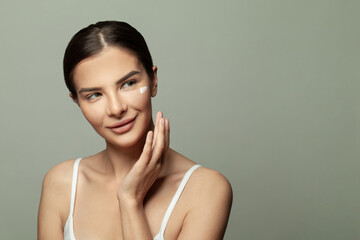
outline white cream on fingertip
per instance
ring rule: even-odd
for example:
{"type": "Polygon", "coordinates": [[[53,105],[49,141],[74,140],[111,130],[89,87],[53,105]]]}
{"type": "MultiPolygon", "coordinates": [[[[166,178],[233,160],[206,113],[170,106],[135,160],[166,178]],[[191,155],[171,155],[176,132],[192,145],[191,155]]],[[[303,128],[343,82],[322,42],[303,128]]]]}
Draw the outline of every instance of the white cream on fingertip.
{"type": "Polygon", "coordinates": [[[147,86],[143,86],[145,87],[141,87],[139,90],[142,95],[147,89],[147,86]]]}

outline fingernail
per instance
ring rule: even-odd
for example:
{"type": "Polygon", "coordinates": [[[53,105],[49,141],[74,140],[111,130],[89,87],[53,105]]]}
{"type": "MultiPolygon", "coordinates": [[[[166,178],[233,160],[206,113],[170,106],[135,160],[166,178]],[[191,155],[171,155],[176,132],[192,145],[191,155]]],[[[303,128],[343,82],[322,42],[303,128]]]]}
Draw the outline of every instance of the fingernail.
{"type": "Polygon", "coordinates": [[[161,118],[161,124],[164,125],[164,118],[161,118]]]}

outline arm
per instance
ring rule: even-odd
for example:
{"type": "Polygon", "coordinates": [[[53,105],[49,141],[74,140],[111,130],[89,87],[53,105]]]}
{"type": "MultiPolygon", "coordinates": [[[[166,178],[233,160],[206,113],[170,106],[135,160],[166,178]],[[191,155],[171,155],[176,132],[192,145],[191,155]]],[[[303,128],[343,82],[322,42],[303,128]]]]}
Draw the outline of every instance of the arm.
{"type": "Polygon", "coordinates": [[[180,233],[177,240],[218,240],[223,239],[227,224],[232,204],[232,189],[230,184],[224,176],[213,170],[200,168],[198,173],[194,174],[193,179],[194,185],[188,189],[189,196],[198,196],[188,201],[192,201],[191,207],[185,219],[180,233]]]}
{"type": "Polygon", "coordinates": [[[156,124],[154,134],[151,130],[147,135],[143,151],[140,157],[123,181],[118,191],[118,197],[122,227],[123,239],[126,240],[152,240],[153,238],[145,214],[143,206],[143,201],[146,194],[157,178],[161,170],[161,166],[166,156],[166,153],[169,146],[169,123],[167,119],[163,119],[161,114],[158,113],[156,119],[156,124]]]}
{"type": "Polygon", "coordinates": [[[153,238],[144,211],[143,204],[136,201],[130,199],[126,200],[122,198],[119,203],[121,218],[123,237],[124,240],[130,239],[152,240],[153,238]]]}
{"type": "Polygon", "coordinates": [[[44,178],[42,187],[42,191],[38,213],[38,240],[45,240],[49,239],[56,240],[63,240],[63,231],[62,227],[60,210],[63,205],[64,197],[64,182],[66,182],[65,177],[60,166],[56,166],[49,171],[44,178]]]}

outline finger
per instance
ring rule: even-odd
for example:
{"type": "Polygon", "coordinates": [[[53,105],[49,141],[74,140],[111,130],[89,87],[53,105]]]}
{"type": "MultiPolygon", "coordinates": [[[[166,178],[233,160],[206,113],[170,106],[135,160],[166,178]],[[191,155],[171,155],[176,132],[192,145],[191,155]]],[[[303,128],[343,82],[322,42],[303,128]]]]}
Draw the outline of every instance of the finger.
{"type": "Polygon", "coordinates": [[[169,119],[165,119],[165,144],[166,142],[165,147],[168,148],[170,144],[170,126],[169,119]]]}
{"type": "Polygon", "coordinates": [[[150,162],[150,164],[155,165],[159,162],[161,162],[161,155],[162,155],[165,144],[164,140],[165,138],[165,125],[164,120],[162,117],[159,122],[160,123],[159,126],[158,135],[157,137],[155,146],[153,150],[152,156],[150,162]]]}
{"type": "Polygon", "coordinates": [[[160,110],[157,115],[157,121],[156,125],[157,127],[157,132],[155,136],[155,140],[156,140],[158,135],[160,126],[160,122],[163,116],[163,114],[160,110]]]}
{"type": "Polygon", "coordinates": [[[170,141],[170,132],[169,119],[165,119],[165,130],[164,128],[165,133],[164,144],[165,144],[161,160],[163,164],[164,159],[165,160],[167,152],[169,147],[170,141]]]}
{"type": "Polygon", "coordinates": [[[155,121],[154,134],[154,138],[155,140],[153,141],[152,148],[154,148],[154,146],[155,146],[158,133],[159,125],[160,120],[162,116],[162,112],[157,112],[155,121]]]}
{"type": "Polygon", "coordinates": [[[164,119],[164,148],[161,155],[160,162],[158,163],[162,164],[165,161],[167,153],[169,146],[169,121],[168,119],[164,119]]]}
{"type": "Polygon", "coordinates": [[[147,135],[146,140],[144,145],[143,150],[138,161],[140,163],[138,164],[144,165],[144,166],[148,164],[151,158],[152,154],[152,148],[153,136],[153,132],[151,131],[149,131],[147,135]]]}

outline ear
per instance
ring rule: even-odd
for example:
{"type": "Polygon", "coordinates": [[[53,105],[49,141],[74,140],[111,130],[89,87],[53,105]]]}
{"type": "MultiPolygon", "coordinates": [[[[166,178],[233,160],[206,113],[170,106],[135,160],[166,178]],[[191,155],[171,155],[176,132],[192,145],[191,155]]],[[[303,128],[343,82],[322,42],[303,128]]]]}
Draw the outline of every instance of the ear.
{"type": "Polygon", "coordinates": [[[69,95],[72,100],[78,105],[79,105],[77,99],[76,100],[70,91],[69,95]]]}
{"type": "Polygon", "coordinates": [[[154,76],[151,82],[151,97],[155,97],[157,93],[157,86],[158,82],[157,73],[157,68],[158,70],[157,66],[153,65],[155,66],[152,67],[154,73],[153,77],[154,76]]]}

